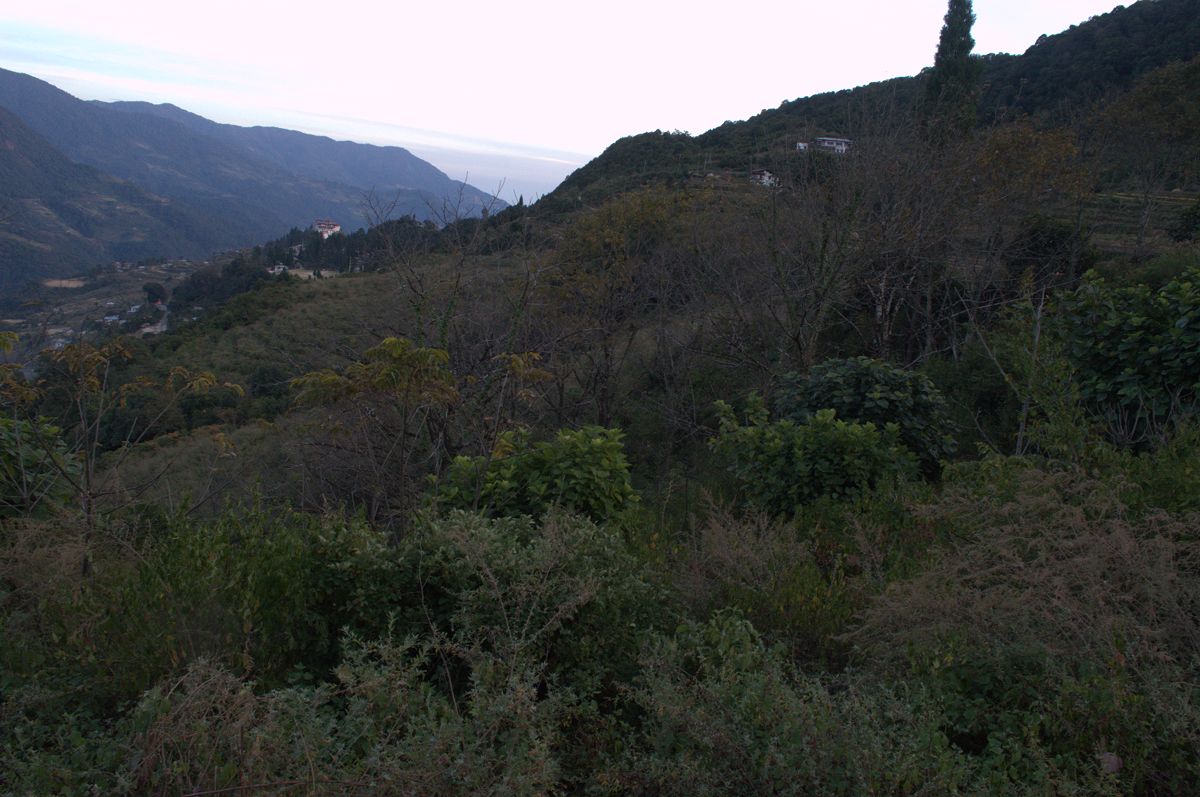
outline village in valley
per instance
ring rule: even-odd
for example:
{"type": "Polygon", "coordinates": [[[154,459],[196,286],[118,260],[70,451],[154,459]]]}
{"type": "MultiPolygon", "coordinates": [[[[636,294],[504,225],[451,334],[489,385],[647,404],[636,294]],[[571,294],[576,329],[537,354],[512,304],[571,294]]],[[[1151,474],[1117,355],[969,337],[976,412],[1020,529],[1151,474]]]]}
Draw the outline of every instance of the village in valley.
{"type": "MultiPolygon", "coordinates": [[[[168,307],[172,290],[198,270],[212,268],[240,256],[238,250],[215,254],[204,260],[176,259],[152,259],[136,262],[115,261],[97,266],[84,275],[66,278],[48,278],[40,281],[38,294],[0,315],[0,332],[13,332],[20,336],[21,348],[34,352],[44,349],[58,350],[83,338],[122,334],[137,337],[164,333],[180,320],[198,320],[208,308],[202,305],[189,305],[175,319],[168,307]]],[[[285,275],[300,279],[319,278],[322,272],[305,267],[302,243],[291,246],[292,264],[275,263],[265,268],[268,274],[277,277],[285,275]]],[[[315,219],[311,226],[324,240],[341,232],[342,226],[331,218],[315,219]]]]}

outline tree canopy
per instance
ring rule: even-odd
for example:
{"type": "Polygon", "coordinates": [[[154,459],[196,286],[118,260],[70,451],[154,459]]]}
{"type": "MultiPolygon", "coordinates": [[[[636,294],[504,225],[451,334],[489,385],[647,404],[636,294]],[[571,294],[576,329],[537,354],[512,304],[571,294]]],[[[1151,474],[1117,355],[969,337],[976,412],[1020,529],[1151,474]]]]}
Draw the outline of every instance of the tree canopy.
{"type": "Polygon", "coordinates": [[[944,132],[952,130],[966,131],[974,124],[979,82],[983,65],[971,56],[975,43],[971,31],[975,19],[971,0],[949,0],[933,67],[927,78],[925,88],[925,104],[933,125],[944,132]]]}

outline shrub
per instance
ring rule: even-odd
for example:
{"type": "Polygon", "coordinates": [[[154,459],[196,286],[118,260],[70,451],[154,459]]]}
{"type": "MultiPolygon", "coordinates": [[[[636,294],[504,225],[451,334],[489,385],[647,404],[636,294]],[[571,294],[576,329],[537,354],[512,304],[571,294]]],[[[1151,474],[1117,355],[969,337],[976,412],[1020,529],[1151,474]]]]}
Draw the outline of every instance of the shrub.
{"type": "Polygon", "coordinates": [[[923,370],[946,398],[947,409],[952,418],[957,440],[956,449],[973,451],[981,444],[1000,450],[1009,451],[1018,433],[1021,410],[1021,399],[1004,378],[1004,374],[976,341],[966,343],[956,358],[934,356],[924,364],[923,370]]]}
{"type": "Polygon", "coordinates": [[[666,795],[793,795],[932,794],[953,793],[962,772],[939,727],[939,717],[931,702],[919,695],[882,687],[859,689],[847,681],[833,685],[795,673],[778,651],[766,647],[752,626],[732,612],[719,612],[705,623],[687,623],[672,637],[659,637],[643,658],[643,677],[633,697],[644,712],[644,728],[603,782],[612,793],[666,795]]]}
{"type": "Polygon", "coordinates": [[[955,526],[958,543],[922,574],[893,585],[863,613],[861,626],[850,635],[867,667],[894,677],[914,677],[929,686],[946,710],[946,730],[957,747],[972,756],[980,778],[995,794],[1058,779],[1084,785],[1103,775],[1098,761],[1120,766],[1108,789],[1131,794],[1182,794],[1200,778],[1200,722],[1194,676],[1200,656],[1200,569],[1192,519],[1175,519],[1157,512],[1132,521],[1126,514],[1112,485],[1071,471],[1043,472],[1026,460],[1012,458],[981,463],[963,482],[951,473],[945,493],[922,513],[955,526]]]}
{"type": "Polygon", "coordinates": [[[876,575],[860,567],[848,567],[846,553],[825,551],[811,529],[792,519],[785,520],[761,514],[740,515],[713,508],[683,545],[674,546],[673,581],[694,616],[704,617],[721,608],[733,608],[741,612],[768,640],[783,646],[800,661],[828,661],[841,651],[835,638],[845,631],[855,612],[862,608],[876,575]]]}
{"type": "Polygon", "coordinates": [[[417,640],[388,638],[370,642],[351,640],[336,685],[300,686],[262,691],[253,683],[203,661],[194,665],[182,676],[148,691],[123,727],[130,751],[120,774],[132,794],[238,793],[243,790],[365,797],[372,795],[546,794],[555,792],[562,773],[553,749],[562,742],[565,710],[572,704],[569,692],[539,698],[537,670],[493,667],[457,695],[446,694],[426,677],[446,651],[417,640]]]}
{"type": "Polygon", "coordinates": [[[1111,287],[1129,287],[1143,284],[1156,292],[1173,279],[1200,263],[1200,252],[1193,247],[1186,246],[1165,250],[1148,259],[1141,259],[1132,257],[1113,259],[1097,265],[1094,271],[1111,287]]]}
{"type": "Polygon", "coordinates": [[[1168,231],[1173,240],[1180,242],[1195,240],[1200,234],[1200,200],[1196,200],[1187,208],[1183,210],[1168,231]]]}
{"type": "Polygon", "coordinates": [[[1182,426],[1162,445],[1155,450],[1135,453],[1123,450],[1119,471],[1129,479],[1129,489],[1122,495],[1131,507],[1143,510],[1159,509],[1174,512],[1200,512],[1200,425],[1193,421],[1182,426]]]}
{"type": "Polygon", "coordinates": [[[942,395],[924,375],[865,357],[828,361],[816,366],[806,375],[792,373],[784,376],[776,397],[775,407],[778,418],[801,423],[806,422],[822,409],[833,409],[841,419],[861,423],[872,423],[881,428],[889,424],[896,424],[901,442],[916,454],[926,474],[936,474],[939,461],[950,457],[955,451],[954,427],[942,395]]]}
{"type": "Polygon", "coordinates": [[[373,631],[385,627],[396,589],[397,572],[383,535],[365,524],[336,517],[252,510],[226,513],[207,523],[172,517],[139,547],[133,560],[108,562],[89,591],[79,621],[94,624],[87,652],[117,698],[132,696],[194,661],[207,659],[246,673],[268,685],[281,683],[301,668],[319,677],[337,662],[338,640],[344,628],[373,631]]]}
{"type": "Polygon", "coordinates": [[[528,517],[487,519],[475,513],[460,512],[419,523],[400,548],[399,560],[407,575],[402,600],[408,611],[398,614],[398,625],[440,647],[432,680],[452,698],[485,686],[498,699],[489,712],[525,711],[516,704],[505,709],[499,693],[511,689],[532,690],[519,705],[540,705],[543,698],[562,703],[553,711],[571,739],[546,740],[553,757],[568,779],[583,778],[596,767],[601,751],[621,742],[623,736],[621,686],[632,681],[646,637],[673,624],[672,600],[655,583],[644,565],[632,556],[617,530],[559,512],[550,512],[538,523],[528,517]]]}
{"type": "Polygon", "coordinates": [[[78,476],[79,466],[61,436],[61,430],[42,421],[29,421],[0,418],[0,518],[44,513],[64,503],[74,491],[70,480],[78,476]]]}
{"type": "Polygon", "coordinates": [[[898,427],[891,423],[881,430],[871,423],[856,423],[838,419],[832,409],[818,411],[802,424],[787,420],[769,423],[765,407],[759,397],[751,396],[746,412],[747,425],[739,425],[732,409],[723,402],[718,402],[719,433],[710,443],[711,448],[725,458],[743,493],[751,503],[774,515],[791,515],[801,506],[823,497],[839,500],[853,498],[878,485],[905,477],[913,471],[913,457],[900,443],[898,427]]]}
{"type": "Polygon", "coordinates": [[[625,457],[621,430],[585,427],[576,431],[562,430],[551,440],[530,445],[526,436],[512,433],[504,435],[493,457],[457,457],[437,485],[435,501],[444,507],[464,509],[478,508],[495,517],[517,515],[541,516],[552,507],[561,507],[599,521],[615,519],[635,504],[637,497],[630,482],[629,465],[625,457]]]}
{"type": "Polygon", "coordinates": [[[772,517],[762,512],[736,512],[723,507],[712,507],[671,545],[668,559],[672,580],[693,616],[704,617],[721,608],[737,608],[769,642],[785,648],[795,661],[827,667],[841,666],[848,651],[843,636],[853,625],[855,616],[892,582],[912,575],[926,565],[930,550],[940,536],[938,528],[913,516],[913,503],[927,498],[934,488],[923,482],[911,482],[899,490],[877,490],[853,502],[818,501],[803,508],[794,518],[772,517]]]}
{"type": "Polygon", "coordinates": [[[1061,286],[1066,279],[1073,281],[1093,266],[1098,259],[1098,251],[1074,225],[1036,213],[1024,220],[1015,238],[1004,252],[1010,279],[1015,284],[1023,278],[1030,278],[1038,284],[1045,285],[1056,284],[1061,286]]]}
{"type": "Polygon", "coordinates": [[[327,369],[311,371],[291,381],[299,403],[323,408],[321,416],[302,437],[299,450],[303,467],[309,477],[305,490],[315,503],[348,504],[364,512],[372,523],[402,529],[418,506],[420,490],[435,462],[440,461],[444,445],[437,432],[452,407],[462,400],[453,374],[448,367],[449,355],[446,350],[420,346],[405,338],[388,337],[364,352],[363,358],[338,371],[327,369]]]}
{"type": "Polygon", "coordinates": [[[1060,324],[1068,357],[1076,367],[1081,399],[1108,422],[1110,434],[1119,442],[1136,443],[1162,439],[1173,425],[1196,413],[1200,383],[1200,268],[1193,267],[1155,291],[1144,285],[1114,288],[1093,273],[1086,276],[1082,287],[1062,298],[1060,324]]]}
{"type": "Polygon", "coordinates": [[[407,610],[396,618],[414,633],[434,631],[465,649],[473,647],[507,657],[519,651],[533,661],[551,662],[551,672],[585,695],[612,681],[615,672],[629,677],[644,636],[666,621],[670,605],[616,532],[583,519],[552,511],[536,524],[529,517],[487,519],[471,513],[456,512],[447,517],[424,521],[401,546],[397,557],[407,576],[400,581],[401,599],[407,610]]]}
{"type": "Polygon", "coordinates": [[[552,513],[539,525],[526,518],[487,519],[475,514],[459,513],[417,523],[396,552],[400,577],[392,581],[399,605],[390,626],[371,638],[352,635],[344,641],[334,683],[264,689],[225,667],[200,662],[148,692],[122,730],[132,736],[127,778],[142,791],[185,792],[297,780],[317,794],[540,794],[576,791],[566,785],[584,781],[628,730],[618,719],[620,684],[632,682],[645,640],[665,627],[665,601],[615,533],[580,518],[552,513]]]}

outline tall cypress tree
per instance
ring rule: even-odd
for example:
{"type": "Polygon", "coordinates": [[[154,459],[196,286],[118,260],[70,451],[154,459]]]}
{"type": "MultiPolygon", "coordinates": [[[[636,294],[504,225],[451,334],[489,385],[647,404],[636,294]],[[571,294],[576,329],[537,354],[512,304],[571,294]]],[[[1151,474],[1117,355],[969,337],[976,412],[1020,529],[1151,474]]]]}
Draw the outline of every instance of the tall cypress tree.
{"type": "Polygon", "coordinates": [[[971,0],[949,0],[933,67],[926,80],[925,103],[927,115],[935,126],[965,132],[973,126],[978,95],[977,90],[982,66],[971,54],[975,43],[970,30],[975,20],[971,0]]]}

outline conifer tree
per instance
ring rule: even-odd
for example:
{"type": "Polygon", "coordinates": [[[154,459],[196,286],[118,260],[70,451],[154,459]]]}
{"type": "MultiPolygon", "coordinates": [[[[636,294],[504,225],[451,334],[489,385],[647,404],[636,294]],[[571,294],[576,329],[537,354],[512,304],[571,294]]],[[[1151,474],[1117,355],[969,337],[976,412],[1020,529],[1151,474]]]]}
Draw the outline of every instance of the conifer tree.
{"type": "Polygon", "coordinates": [[[926,80],[925,99],[926,114],[931,125],[945,132],[955,131],[964,133],[973,126],[981,64],[971,56],[974,45],[971,29],[975,19],[971,0],[949,0],[933,67],[926,80]]]}

